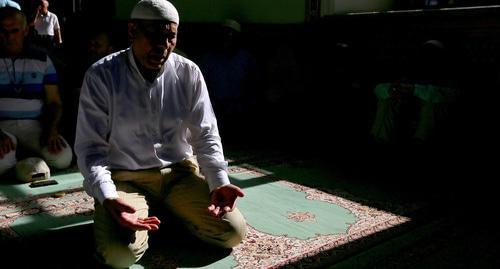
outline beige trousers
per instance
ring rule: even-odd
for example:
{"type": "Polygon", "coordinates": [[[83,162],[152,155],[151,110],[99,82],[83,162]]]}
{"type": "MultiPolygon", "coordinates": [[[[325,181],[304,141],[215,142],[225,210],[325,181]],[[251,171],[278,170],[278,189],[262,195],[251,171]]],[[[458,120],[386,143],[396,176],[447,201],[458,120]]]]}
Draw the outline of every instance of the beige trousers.
{"type": "Polygon", "coordinates": [[[0,121],[0,128],[6,135],[10,137],[16,146],[16,149],[10,152],[0,159],[0,175],[4,174],[16,165],[17,161],[17,150],[20,149],[25,150],[23,158],[36,156],[42,158],[51,168],[60,169],[64,169],[70,166],[71,164],[73,153],[69,144],[61,135],[60,138],[68,145],[62,151],[56,154],[50,153],[47,146],[41,145],[40,140],[42,133],[42,126],[38,120],[29,120],[4,120],[0,121]]]}
{"type": "MultiPolygon", "coordinates": [[[[208,185],[199,173],[198,165],[194,159],[188,159],[163,169],[153,169],[137,171],[112,171],[112,176],[118,191],[119,197],[134,207],[138,215],[143,218],[148,216],[149,204],[163,206],[184,223],[190,232],[202,240],[220,247],[227,248],[234,247],[242,241],[246,233],[246,223],[241,213],[236,209],[220,218],[209,215],[207,209],[210,200],[208,185]]],[[[142,257],[148,247],[148,232],[127,230],[119,225],[100,204],[95,203],[94,228],[97,250],[106,264],[115,268],[126,268],[132,265],[142,257]]]]}

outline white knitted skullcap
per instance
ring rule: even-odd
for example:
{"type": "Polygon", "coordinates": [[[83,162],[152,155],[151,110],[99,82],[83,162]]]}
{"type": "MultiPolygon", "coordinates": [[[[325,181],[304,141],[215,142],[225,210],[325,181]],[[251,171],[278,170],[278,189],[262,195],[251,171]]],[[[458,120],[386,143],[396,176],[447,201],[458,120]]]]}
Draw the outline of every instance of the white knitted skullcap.
{"type": "Polygon", "coordinates": [[[15,170],[17,179],[24,182],[29,182],[41,179],[50,179],[50,170],[49,168],[43,159],[35,157],[31,157],[20,161],[16,165],[15,170]]]}
{"type": "Polygon", "coordinates": [[[11,7],[15,8],[19,10],[21,10],[21,6],[16,2],[11,0],[7,0],[3,2],[2,2],[4,6],[1,7],[3,7],[8,6],[6,7],[11,7]]]}
{"type": "Polygon", "coordinates": [[[178,24],[179,24],[179,16],[177,11],[175,7],[169,1],[165,0],[141,0],[136,4],[131,13],[131,19],[152,20],[164,20],[178,24]]]}

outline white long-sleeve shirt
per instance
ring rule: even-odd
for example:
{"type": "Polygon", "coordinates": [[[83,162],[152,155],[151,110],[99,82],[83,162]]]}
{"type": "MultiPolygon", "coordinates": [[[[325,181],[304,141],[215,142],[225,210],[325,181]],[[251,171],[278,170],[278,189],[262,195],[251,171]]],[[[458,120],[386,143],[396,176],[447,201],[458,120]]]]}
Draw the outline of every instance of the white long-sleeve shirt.
{"type": "Polygon", "coordinates": [[[195,154],[210,189],[229,184],[227,172],[227,163],[224,159],[217,123],[210,101],[206,85],[200,69],[191,61],[175,53],[171,54],[153,83],[147,82],[140,73],[133,57],[132,48],[105,57],[90,67],[85,76],[81,92],[75,146],[79,167],[84,176],[84,188],[88,194],[94,197],[101,203],[107,198],[118,198],[116,189],[111,177],[111,169],[134,170],[165,167],[183,160],[195,154]]]}

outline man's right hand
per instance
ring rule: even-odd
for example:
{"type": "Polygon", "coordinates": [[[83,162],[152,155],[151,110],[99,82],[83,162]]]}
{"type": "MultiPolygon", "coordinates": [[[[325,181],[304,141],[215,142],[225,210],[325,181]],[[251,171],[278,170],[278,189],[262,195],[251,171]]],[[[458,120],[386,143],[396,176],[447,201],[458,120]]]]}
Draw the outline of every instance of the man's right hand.
{"type": "Polygon", "coordinates": [[[0,129],[0,159],[1,159],[7,154],[11,151],[15,149],[15,145],[11,138],[2,131],[0,129]]]}
{"type": "Polygon", "coordinates": [[[126,203],[120,198],[114,199],[105,199],[103,203],[104,208],[110,212],[111,216],[122,226],[129,229],[134,230],[145,230],[154,231],[159,229],[160,220],[157,217],[153,216],[145,218],[138,218],[136,214],[135,215],[136,210],[131,206],[126,203]]]}

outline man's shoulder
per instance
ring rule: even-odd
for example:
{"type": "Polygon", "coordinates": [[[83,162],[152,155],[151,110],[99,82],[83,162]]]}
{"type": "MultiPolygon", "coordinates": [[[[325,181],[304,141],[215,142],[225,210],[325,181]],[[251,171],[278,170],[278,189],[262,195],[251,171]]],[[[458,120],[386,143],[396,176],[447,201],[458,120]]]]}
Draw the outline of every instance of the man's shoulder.
{"type": "Polygon", "coordinates": [[[48,17],[52,17],[57,19],[57,15],[54,13],[50,11],[48,11],[47,15],[48,17]]]}
{"type": "Polygon", "coordinates": [[[177,69],[184,69],[197,70],[199,69],[198,65],[191,60],[177,53],[173,52],[172,54],[171,52],[170,59],[171,61],[177,69]]]}
{"type": "Polygon", "coordinates": [[[89,70],[103,70],[122,65],[126,63],[127,54],[127,50],[122,50],[110,54],[102,58],[90,66],[89,70]]]}
{"type": "Polygon", "coordinates": [[[186,64],[191,65],[189,64],[193,64],[193,62],[184,55],[182,53],[172,52],[170,56],[173,61],[177,63],[186,64]]]}

